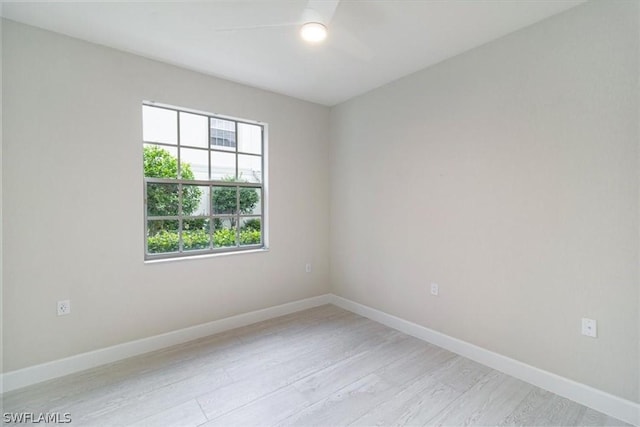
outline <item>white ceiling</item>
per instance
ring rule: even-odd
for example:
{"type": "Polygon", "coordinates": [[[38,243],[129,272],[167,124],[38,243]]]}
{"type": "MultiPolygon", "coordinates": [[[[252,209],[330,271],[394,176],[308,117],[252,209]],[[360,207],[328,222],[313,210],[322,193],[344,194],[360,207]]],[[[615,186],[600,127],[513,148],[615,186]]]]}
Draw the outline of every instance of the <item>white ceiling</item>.
{"type": "Polygon", "coordinates": [[[76,2],[3,2],[2,16],[10,19],[256,87],[331,106],[580,4],[585,0],[341,0],[329,25],[330,37],[321,45],[307,45],[299,38],[297,25],[282,26],[278,24],[300,22],[307,0],[236,0],[232,1],[76,2]],[[243,30],[220,30],[244,26],[243,30]]]}

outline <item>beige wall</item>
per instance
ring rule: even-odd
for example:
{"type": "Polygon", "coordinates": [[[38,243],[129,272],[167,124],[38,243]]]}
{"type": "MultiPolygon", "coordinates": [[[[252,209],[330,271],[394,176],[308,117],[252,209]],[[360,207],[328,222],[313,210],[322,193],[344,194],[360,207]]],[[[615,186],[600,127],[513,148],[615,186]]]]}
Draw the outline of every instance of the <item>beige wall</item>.
{"type": "Polygon", "coordinates": [[[331,277],[334,293],[516,359],[628,399],[639,401],[639,324],[638,47],[638,2],[591,2],[332,108],[331,195],[331,277]],[[598,320],[599,336],[596,340],[579,335],[582,316],[598,320]],[[440,297],[428,295],[431,281],[440,284],[440,297]]]}
{"type": "Polygon", "coordinates": [[[11,370],[303,298],[328,293],[328,108],[232,83],[8,21],[3,24],[4,155],[3,159],[4,195],[4,340],[5,372],[11,370]],[[143,264],[141,101],[150,100],[269,123],[270,189],[270,248],[269,252],[150,264],[143,264]],[[71,298],[73,312],[67,317],[56,317],[56,300],[71,298]],[[305,274],[305,262],[313,262],[313,273],[305,274]]]}
{"type": "Polygon", "coordinates": [[[3,22],[3,87],[2,204],[4,372],[325,292],[331,282],[335,293],[616,395],[640,402],[639,208],[638,2],[592,2],[332,108],[327,108],[229,82],[11,22],[3,22]],[[140,102],[146,99],[270,123],[270,252],[151,264],[143,264],[140,102]],[[600,338],[590,339],[579,335],[580,317],[598,319],[600,338]],[[72,315],[56,317],[55,301],[71,298],[72,315]],[[434,298],[427,293],[430,282],[440,283],[441,295],[434,298]],[[314,263],[313,274],[303,273],[306,261],[314,263]]]}

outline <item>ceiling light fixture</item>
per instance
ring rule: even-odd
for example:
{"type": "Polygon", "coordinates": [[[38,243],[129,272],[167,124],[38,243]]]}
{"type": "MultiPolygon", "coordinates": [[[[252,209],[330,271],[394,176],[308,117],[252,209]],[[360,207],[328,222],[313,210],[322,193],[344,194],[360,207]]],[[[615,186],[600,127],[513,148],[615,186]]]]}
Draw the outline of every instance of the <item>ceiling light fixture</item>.
{"type": "Polygon", "coordinates": [[[327,30],[326,26],[321,23],[317,22],[306,22],[301,28],[300,34],[302,39],[310,43],[318,43],[324,40],[327,36],[327,30]]]}

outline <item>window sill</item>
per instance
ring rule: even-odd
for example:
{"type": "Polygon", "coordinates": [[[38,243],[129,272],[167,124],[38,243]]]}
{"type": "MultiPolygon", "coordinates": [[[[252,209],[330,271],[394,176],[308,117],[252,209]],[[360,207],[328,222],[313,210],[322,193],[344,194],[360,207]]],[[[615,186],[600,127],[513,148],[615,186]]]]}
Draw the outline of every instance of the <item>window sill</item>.
{"type": "Polygon", "coordinates": [[[157,259],[145,259],[143,264],[154,264],[170,262],[202,259],[213,258],[245,254],[250,254],[268,252],[270,248],[260,248],[243,251],[236,251],[216,253],[200,254],[199,255],[187,256],[174,257],[157,259]]]}

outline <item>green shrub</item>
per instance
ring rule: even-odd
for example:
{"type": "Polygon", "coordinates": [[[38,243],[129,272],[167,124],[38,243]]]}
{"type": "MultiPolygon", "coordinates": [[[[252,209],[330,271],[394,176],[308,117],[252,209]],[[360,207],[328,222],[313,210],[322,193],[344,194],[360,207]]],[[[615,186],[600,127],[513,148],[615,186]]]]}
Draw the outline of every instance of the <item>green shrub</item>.
{"type": "Polygon", "coordinates": [[[221,247],[236,246],[236,231],[233,227],[228,229],[219,229],[214,232],[214,247],[221,247]]]}
{"type": "Polygon", "coordinates": [[[179,239],[178,234],[179,233],[165,230],[160,230],[152,236],[148,236],[147,240],[148,250],[149,253],[156,253],[173,252],[178,250],[179,246],[179,239]]]}
{"type": "Polygon", "coordinates": [[[209,248],[210,237],[208,230],[202,230],[186,231],[186,229],[183,233],[183,246],[184,250],[190,250],[205,249],[209,248]]]}
{"type": "MultiPolygon", "coordinates": [[[[147,238],[148,252],[153,253],[177,252],[179,247],[179,238],[178,233],[174,231],[161,230],[147,238]]],[[[199,229],[200,230],[183,231],[183,242],[184,250],[192,250],[209,248],[209,234],[207,230],[199,229]]],[[[223,247],[236,246],[236,229],[231,228],[229,229],[219,229],[214,232],[214,248],[223,247]]],[[[245,245],[260,244],[261,240],[261,230],[244,229],[240,231],[240,244],[245,245]]]]}
{"type": "Polygon", "coordinates": [[[261,241],[261,234],[260,230],[253,230],[248,229],[244,230],[241,230],[240,235],[240,244],[242,245],[259,244],[261,241]]]}
{"type": "Polygon", "coordinates": [[[243,227],[242,225],[242,230],[249,230],[260,231],[261,229],[261,223],[260,219],[254,218],[246,221],[245,221],[243,227]]]}
{"type": "MultiPolygon", "coordinates": [[[[227,229],[219,229],[214,232],[214,247],[221,247],[236,246],[236,228],[229,228],[227,229]]],[[[261,234],[260,230],[244,229],[240,231],[240,245],[244,245],[259,244],[261,241],[261,234]]]]}

